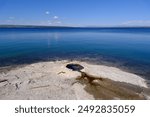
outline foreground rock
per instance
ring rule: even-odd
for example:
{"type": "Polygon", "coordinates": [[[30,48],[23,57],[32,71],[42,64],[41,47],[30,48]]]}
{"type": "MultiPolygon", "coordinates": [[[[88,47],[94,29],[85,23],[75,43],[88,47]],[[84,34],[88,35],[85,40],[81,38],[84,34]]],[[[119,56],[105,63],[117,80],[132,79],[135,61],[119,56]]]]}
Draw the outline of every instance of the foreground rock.
{"type": "Polygon", "coordinates": [[[2,72],[0,74],[0,81],[2,81],[0,84],[0,99],[42,99],[79,99],[149,99],[149,90],[144,79],[134,74],[128,73],[116,68],[99,65],[94,65],[83,62],[76,61],[72,62],[66,61],[58,61],[56,62],[44,62],[32,64],[27,66],[11,70],[6,73],[2,72]],[[71,70],[66,67],[69,63],[78,64],[85,67],[81,69],[80,73],[79,70],[75,71],[71,70]]]}

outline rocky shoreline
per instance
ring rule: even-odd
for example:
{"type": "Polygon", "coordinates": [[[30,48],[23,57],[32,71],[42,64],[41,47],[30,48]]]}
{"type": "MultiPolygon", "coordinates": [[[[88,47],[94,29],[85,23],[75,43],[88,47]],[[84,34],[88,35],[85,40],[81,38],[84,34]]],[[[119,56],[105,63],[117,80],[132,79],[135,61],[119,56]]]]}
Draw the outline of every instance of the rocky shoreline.
{"type": "Polygon", "coordinates": [[[36,99],[43,100],[72,100],[103,99],[145,99],[150,99],[150,89],[145,80],[141,77],[131,73],[126,72],[114,67],[110,67],[101,65],[95,65],[84,62],[78,61],[57,61],[53,62],[51,61],[49,62],[41,62],[19,67],[14,69],[10,69],[9,71],[5,71],[1,70],[0,75],[0,99],[9,100],[38,100],[36,99]],[[72,70],[67,68],[66,66],[71,63],[80,64],[83,68],[79,70],[72,70]]]}

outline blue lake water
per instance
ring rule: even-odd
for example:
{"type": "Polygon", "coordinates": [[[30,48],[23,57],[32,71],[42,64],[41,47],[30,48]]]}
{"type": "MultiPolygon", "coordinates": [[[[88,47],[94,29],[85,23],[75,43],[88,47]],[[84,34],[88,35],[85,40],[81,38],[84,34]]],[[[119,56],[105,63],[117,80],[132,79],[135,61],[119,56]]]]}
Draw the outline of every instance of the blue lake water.
{"type": "Polygon", "coordinates": [[[150,76],[150,28],[0,28],[0,66],[4,66],[17,64],[37,62],[37,61],[56,60],[66,59],[81,60],[90,60],[95,61],[100,63],[102,61],[107,61],[114,64],[120,63],[120,66],[126,66],[130,68],[135,68],[139,74],[145,73],[144,75],[150,76]]]}

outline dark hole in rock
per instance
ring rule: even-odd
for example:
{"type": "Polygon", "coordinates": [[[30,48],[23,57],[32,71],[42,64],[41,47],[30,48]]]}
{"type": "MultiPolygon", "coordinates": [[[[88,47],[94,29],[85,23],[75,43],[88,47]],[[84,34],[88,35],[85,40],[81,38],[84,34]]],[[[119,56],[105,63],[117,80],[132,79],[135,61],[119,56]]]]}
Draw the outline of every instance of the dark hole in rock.
{"type": "Polygon", "coordinates": [[[79,71],[83,69],[84,69],[84,67],[78,64],[67,64],[66,66],[67,68],[72,70],[75,71],[79,71]]]}

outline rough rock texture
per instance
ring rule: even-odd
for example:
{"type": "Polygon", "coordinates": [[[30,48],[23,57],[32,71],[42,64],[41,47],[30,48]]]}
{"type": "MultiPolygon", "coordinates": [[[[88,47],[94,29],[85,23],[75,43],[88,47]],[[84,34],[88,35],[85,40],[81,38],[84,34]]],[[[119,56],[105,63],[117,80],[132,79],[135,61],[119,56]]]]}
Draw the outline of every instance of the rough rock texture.
{"type": "Polygon", "coordinates": [[[128,73],[116,68],[98,65],[94,65],[83,62],[75,61],[72,62],[68,61],[58,61],[54,62],[45,62],[37,63],[18,68],[10,70],[11,71],[5,72],[1,72],[0,75],[0,99],[16,99],[14,100],[21,99],[31,99],[29,100],[36,99],[59,99],[68,99],[66,100],[75,99],[82,99],[80,100],[87,99],[143,99],[147,96],[146,100],[147,99],[149,98],[149,94],[148,94],[144,92],[149,92],[146,84],[144,79],[134,74],[128,73]],[[95,79],[91,82],[93,83],[89,82],[89,80],[88,76],[84,76],[82,80],[77,78],[81,78],[83,74],[77,71],[73,71],[65,67],[68,63],[73,63],[82,65],[85,68],[81,70],[83,71],[82,72],[86,73],[94,78],[95,79]],[[118,96],[118,94],[122,89],[117,90],[117,96],[114,92],[117,88],[117,86],[120,87],[129,87],[126,89],[131,89],[133,90],[129,92],[129,96],[133,91],[133,95],[137,92],[137,97],[133,98],[128,98],[128,96],[118,96]],[[115,89],[113,91],[109,90],[106,86],[110,87],[110,84],[116,85],[112,87],[115,89]],[[134,91],[135,87],[139,87],[138,91],[134,91]],[[103,78],[102,82],[99,78],[103,78]],[[119,81],[120,82],[115,82],[115,81],[119,81]],[[105,95],[105,94],[109,94],[110,95],[105,95]],[[92,85],[95,84],[97,85],[92,85]]]}

